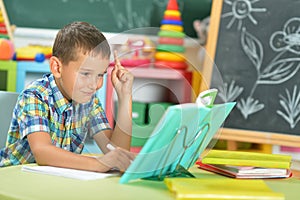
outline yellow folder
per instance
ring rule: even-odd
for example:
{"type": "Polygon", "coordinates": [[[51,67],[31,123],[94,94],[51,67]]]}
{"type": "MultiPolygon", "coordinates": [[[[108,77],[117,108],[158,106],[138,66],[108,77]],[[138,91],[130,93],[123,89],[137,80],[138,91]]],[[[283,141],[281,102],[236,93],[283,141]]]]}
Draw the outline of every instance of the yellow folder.
{"type": "Polygon", "coordinates": [[[289,169],[291,164],[291,159],[293,158],[289,155],[269,154],[265,153],[247,152],[232,151],[226,150],[210,150],[207,155],[202,158],[202,163],[209,164],[233,165],[240,166],[251,166],[269,168],[278,168],[289,169]]]}
{"type": "Polygon", "coordinates": [[[198,178],[166,178],[164,181],[170,191],[174,193],[176,200],[188,200],[192,199],[207,200],[223,200],[221,199],[233,200],[285,200],[284,194],[272,191],[265,183],[263,180],[245,180],[222,178],[206,178],[202,179],[198,178]]]}

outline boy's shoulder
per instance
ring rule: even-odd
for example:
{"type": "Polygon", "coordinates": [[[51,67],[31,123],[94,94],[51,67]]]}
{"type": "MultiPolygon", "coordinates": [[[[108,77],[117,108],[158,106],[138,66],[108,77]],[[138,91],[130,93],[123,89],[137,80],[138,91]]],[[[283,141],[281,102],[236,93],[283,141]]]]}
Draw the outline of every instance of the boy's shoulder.
{"type": "Polygon", "coordinates": [[[53,90],[51,82],[54,81],[53,75],[49,74],[46,74],[41,78],[34,81],[29,84],[23,91],[24,94],[32,94],[36,95],[47,96],[51,95],[53,90]]]}

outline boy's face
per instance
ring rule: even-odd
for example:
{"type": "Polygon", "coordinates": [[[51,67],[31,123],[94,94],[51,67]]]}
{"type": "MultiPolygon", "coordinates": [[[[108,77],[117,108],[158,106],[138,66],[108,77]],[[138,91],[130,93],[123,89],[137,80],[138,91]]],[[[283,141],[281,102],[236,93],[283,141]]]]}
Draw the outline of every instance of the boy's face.
{"type": "Polygon", "coordinates": [[[98,89],[102,87],[103,83],[103,77],[107,70],[109,63],[109,58],[102,58],[101,54],[94,57],[89,56],[82,53],[78,53],[78,57],[77,61],[71,61],[66,65],[62,66],[61,71],[61,77],[58,82],[58,86],[60,90],[63,94],[68,100],[73,100],[78,103],[84,103],[88,102],[98,89]]]}

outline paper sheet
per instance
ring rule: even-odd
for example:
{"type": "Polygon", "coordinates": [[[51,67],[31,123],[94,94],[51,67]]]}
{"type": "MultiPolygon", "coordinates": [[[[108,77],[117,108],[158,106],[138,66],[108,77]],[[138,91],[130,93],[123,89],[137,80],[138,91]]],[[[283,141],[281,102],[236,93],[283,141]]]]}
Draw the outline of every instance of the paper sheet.
{"type": "Polygon", "coordinates": [[[119,174],[113,173],[103,173],[93,172],[81,170],[72,169],[56,167],[48,166],[29,166],[25,165],[22,167],[22,171],[29,172],[45,174],[50,175],[59,176],[63,177],[76,179],[83,180],[91,180],[102,179],[113,176],[117,176],[119,174]]]}

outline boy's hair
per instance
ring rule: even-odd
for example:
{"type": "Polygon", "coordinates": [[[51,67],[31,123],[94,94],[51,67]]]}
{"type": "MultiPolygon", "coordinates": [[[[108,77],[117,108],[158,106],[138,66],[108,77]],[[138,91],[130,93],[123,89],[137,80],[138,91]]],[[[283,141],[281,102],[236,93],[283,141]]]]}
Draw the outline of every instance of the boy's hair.
{"type": "Polygon", "coordinates": [[[92,52],[97,54],[101,53],[103,58],[110,58],[111,51],[108,42],[103,34],[94,26],[86,22],[74,22],[67,25],[60,30],[56,36],[52,51],[52,55],[58,57],[63,64],[67,64],[71,61],[76,61],[78,53],[81,52],[84,54],[88,54],[92,52]]]}

